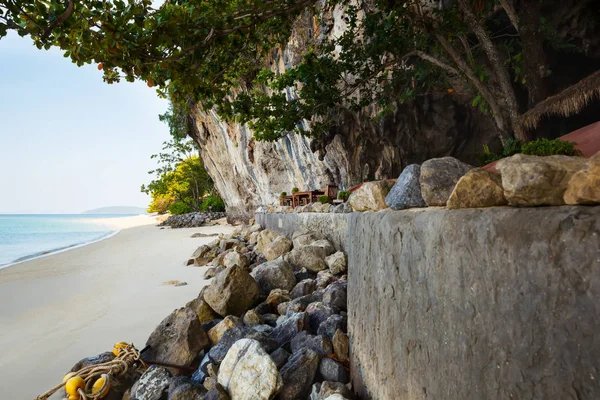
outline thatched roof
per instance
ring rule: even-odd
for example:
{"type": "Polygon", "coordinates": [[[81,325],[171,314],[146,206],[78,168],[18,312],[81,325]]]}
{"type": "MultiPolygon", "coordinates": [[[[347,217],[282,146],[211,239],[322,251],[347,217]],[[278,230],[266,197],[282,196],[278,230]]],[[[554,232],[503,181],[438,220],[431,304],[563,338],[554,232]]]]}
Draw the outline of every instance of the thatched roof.
{"type": "Polygon", "coordinates": [[[595,98],[600,98],[600,70],[599,70],[573,85],[564,90],[558,94],[550,97],[539,103],[520,117],[520,124],[528,130],[536,128],[542,118],[547,115],[560,115],[566,117],[578,113],[591,101],[595,98]]]}

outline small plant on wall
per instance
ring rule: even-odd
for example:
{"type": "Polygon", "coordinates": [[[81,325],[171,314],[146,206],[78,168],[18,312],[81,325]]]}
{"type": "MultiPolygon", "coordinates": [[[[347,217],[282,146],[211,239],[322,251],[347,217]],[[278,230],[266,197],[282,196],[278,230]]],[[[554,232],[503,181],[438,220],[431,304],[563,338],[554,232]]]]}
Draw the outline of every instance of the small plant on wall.
{"type": "Polygon", "coordinates": [[[283,198],[287,196],[287,193],[285,192],[281,192],[280,197],[281,198],[283,198]]]}
{"type": "Polygon", "coordinates": [[[292,188],[292,194],[299,192],[299,189],[297,187],[293,187],[295,188],[292,188]]]}
{"type": "Polygon", "coordinates": [[[347,201],[351,193],[352,192],[346,191],[339,191],[338,194],[338,199],[340,200],[347,201]]]}
{"type": "Polygon", "coordinates": [[[331,199],[328,196],[324,195],[318,197],[318,201],[323,204],[331,203],[330,202],[331,199]]]}

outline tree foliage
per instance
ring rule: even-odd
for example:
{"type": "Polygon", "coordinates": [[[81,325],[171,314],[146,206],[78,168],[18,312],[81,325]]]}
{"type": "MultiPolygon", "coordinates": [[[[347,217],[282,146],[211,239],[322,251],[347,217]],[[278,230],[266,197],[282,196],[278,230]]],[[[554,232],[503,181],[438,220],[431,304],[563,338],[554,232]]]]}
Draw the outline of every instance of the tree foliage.
{"type": "MultiPolygon", "coordinates": [[[[557,28],[548,16],[557,1],[479,0],[446,0],[433,2],[421,0],[324,0],[189,0],[167,1],[155,8],[150,0],[78,1],[4,1],[0,15],[0,38],[10,29],[32,37],[39,48],[60,47],[71,60],[79,65],[96,62],[109,83],[140,79],[157,88],[160,94],[170,99],[175,107],[165,116],[175,137],[181,138],[187,132],[189,108],[199,104],[206,110],[213,108],[226,120],[248,124],[255,132],[256,140],[275,140],[290,132],[316,136],[328,130],[344,110],[360,110],[368,107],[384,117],[395,105],[432,92],[448,92],[470,97],[473,105],[492,118],[504,142],[514,136],[521,140],[529,139],[520,117],[524,112],[549,96],[548,80],[552,73],[547,61],[546,49],[551,47],[559,51],[580,51],[575,38],[557,28]],[[343,14],[346,30],[339,36],[321,36],[310,44],[300,63],[282,72],[267,64],[275,50],[284,48],[298,15],[315,14],[317,23],[326,23],[319,17],[334,9],[343,14]],[[518,91],[528,92],[526,101],[516,95],[518,91]]],[[[598,11],[589,0],[578,9],[580,24],[598,26],[598,11]]]]}
{"type": "Polygon", "coordinates": [[[148,211],[165,212],[165,209],[172,210],[187,210],[185,212],[200,211],[205,196],[214,194],[214,185],[199,156],[195,154],[193,141],[174,139],[164,144],[163,152],[151,157],[159,159],[159,168],[148,172],[156,177],[147,185],[142,185],[141,191],[152,196],[152,202],[148,211]]]}

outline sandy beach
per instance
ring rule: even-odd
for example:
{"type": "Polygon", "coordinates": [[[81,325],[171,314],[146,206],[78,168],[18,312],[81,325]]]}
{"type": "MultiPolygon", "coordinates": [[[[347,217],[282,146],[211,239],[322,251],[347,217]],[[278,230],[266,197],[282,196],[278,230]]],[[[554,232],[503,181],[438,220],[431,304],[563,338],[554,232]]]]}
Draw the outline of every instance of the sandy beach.
{"type": "Polygon", "coordinates": [[[200,290],[207,282],[202,277],[205,268],[185,267],[186,258],[199,246],[215,238],[190,238],[194,232],[213,233],[228,233],[234,229],[229,226],[218,226],[172,230],[146,225],[125,229],[111,238],[82,247],[30,261],[0,270],[0,380],[3,399],[32,399],[60,381],[65,373],[81,358],[111,350],[114,343],[121,341],[132,342],[141,348],[154,327],[172,311],[197,296],[200,290]],[[185,281],[189,285],[177,287],[162,284],[174,280],[185,281]]]}

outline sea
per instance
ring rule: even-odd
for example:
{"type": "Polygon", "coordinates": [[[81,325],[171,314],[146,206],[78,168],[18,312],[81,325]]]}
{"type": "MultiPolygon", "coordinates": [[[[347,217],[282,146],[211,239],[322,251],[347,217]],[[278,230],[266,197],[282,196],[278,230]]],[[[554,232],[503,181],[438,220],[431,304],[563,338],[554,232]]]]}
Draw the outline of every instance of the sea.
{"type": "Polygon", "coordinates": [[[104,214],[100,215],[86,214],[49,214],[40,215],[32,214],[0,214],[0,269],[19,262],[84,245],[110,237],[118,232],[118,219],[129,215],[110,215],[104,214]]]}

